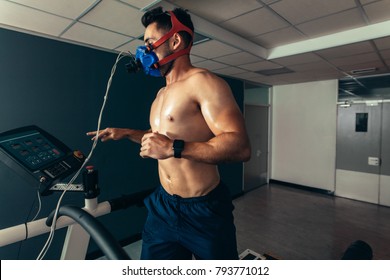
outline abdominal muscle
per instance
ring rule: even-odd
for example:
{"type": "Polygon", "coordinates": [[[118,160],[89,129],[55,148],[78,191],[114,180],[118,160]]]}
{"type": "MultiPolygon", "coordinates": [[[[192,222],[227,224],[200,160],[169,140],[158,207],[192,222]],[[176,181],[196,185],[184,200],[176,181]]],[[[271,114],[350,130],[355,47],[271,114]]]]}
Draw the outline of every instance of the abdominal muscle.
{"type": "Polygon", "coordinates": [[[159,175],[161,184],[168,193],[172,195],[178,195],[183,198],[204,196],[219,184],[220,179],[217,167],[218,166],[191,161],[184,159],[169,158],[171,159],[159,160],[159,175]]]}

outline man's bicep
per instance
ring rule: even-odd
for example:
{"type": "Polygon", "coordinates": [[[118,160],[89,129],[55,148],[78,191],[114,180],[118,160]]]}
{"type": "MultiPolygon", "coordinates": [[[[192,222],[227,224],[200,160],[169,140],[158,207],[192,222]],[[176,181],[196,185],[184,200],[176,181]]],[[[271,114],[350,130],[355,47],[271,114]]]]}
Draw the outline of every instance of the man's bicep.
{"type": "Polygon", "coordinates": [[[193,85],[196,89],[194,92],[204,118],[211,131],[216,135],[226,132],[242,131],[243,127],[243,116],[234,97],[230,87],[225,80],[209,72],[203,72],[195,77],[193,81],[193,85]]]}
{"type": "Polygon", "coordinates": [[[245,132],[243,116],[233,96],[229,92],[226,96],[222,95],[217,98],[204,103],[201,107],[204,118],[210,129],[215,135],[228,132],[245,132]]]}

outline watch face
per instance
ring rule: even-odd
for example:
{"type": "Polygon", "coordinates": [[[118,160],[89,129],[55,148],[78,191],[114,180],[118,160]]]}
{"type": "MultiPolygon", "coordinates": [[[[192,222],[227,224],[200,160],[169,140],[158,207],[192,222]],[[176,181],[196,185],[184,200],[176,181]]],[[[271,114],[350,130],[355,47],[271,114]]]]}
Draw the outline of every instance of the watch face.
{"type": "Polygon", "coordinates": [[[174,140],[173,144],[174,156],[176,158],[181,158],[181,153],[184,148],[184,141],[182,140],[174,140]]]}
{"type": "Polygon", "coordinates": [[[175,149],[183,149],[184,147],[184,141],[182,140],[174,140],[173,147],[175,149]]]}

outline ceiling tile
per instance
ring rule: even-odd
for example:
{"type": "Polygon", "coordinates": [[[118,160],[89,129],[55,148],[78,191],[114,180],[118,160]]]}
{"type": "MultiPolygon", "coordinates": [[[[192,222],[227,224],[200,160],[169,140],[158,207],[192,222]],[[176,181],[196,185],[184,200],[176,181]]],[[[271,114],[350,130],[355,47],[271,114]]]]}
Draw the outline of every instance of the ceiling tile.
{"type": "Polygon", "coordinates": [[[370,23],[376,23],[381,22],[386,20],[390,20],[390,0],[381,0],[383,1],[379,1],[366,5],[363,7],[370,21],[370,23]]]}
{"type": "Polygon", "coordinates": [[[318,78],[335,76],[341,74],[339,75],[345,76],[345,73],[341,72],[340,70],[336,68],[330,68],[332,67],[326,69],[322,69],[321,71],[315,71],[308,69],[308,71],[300,71],[298,72],[305,73],[314,73],[316,76],[318,78]]]}
{"type": "Polygon", "coordinates": [[[320,18],[316,20],[309,21],[302,24],[296,25],[296,27],[309,37],[317,37],[347,30],[349,29],[361,27],[366,25],[358,9],[354,9],[320,18]]]}
{"type": "Polygon", "coordinates": [[[120,34],[115,33],[102,29],[96,27],[81,23],[77,23],[74,25],[61,36],[63,38],[78,42],[81,42],[89,45],[96,46],[108,49],[114,49],[128,41],[129,39],[128,37],[120,34]]]}
{"type": "Polygon", "coordinates": [[[159,2],[161,2],[161,0],[119,0],[119,1],[130,5],[139,9],[142,9],[150,6],[159,2]]]}
{"type": "Polygon", "coordinates": [[[348,65],[352,65],[364,63],[369,62],[378,61],[379,59],[378,54],[373,52],[371,53],[361,54],[357,55],[344,57],[332,59],[328,60],[334,65],[340,67],[348,65]]]}
{"type": "Polygon", "coordinates": [[[247,64],[239,65],[239,67],[250,71],[257,71],[270,69],[274,69],[281,68],[281,65],[269,61],[265,61],[265,60],[263,61],[252,63],[247,64]]]}
{"type": "Polygon", "coordinates": [[[231,76],[242,73],[246,73],[247,71],[244,70],[236,67],[228,67],[220,69],[219,69],[212,71],[214,72],[223,75],[229,75],[231,76]]]}
{"type": "Polygon", "coordinates": [[[244,77],[240,78],[242,77],[236,77],[238,78],[246,81],[246,82],[258,84],[262,84],[267,85],[272,83],[267,83],[267,82],[263,80],[267,79],[265,77],[258,74],[256,75],[258,76],[248,77],[249,78],[244,77]]]}
{"type": "Polygon", "coordinates": [[[344,71],[349,72],[353,70],[363,69],[372,68],[376,68],[378,69],[376,73],[372,73],[372,74],[376,74],[377,72],[381,72],[384,67],[382,61],[378,60],[374,61],[373,61],[362,63],[358,63],[340,66],[339,68],[343,70],[344,71]]]}
{"type": "Polygon", "coordinates": [[[65,0],[67,1],[59,0],[38,0],[40,1],[32,0],[11,0],[14,2],[22,4],[26,6],[50,13],[73,19],[77,18],[96,2],[95,0],[82,0],[84,1],[76,0],[65,0]]]}
{"type": "Polygon", "coordinates": [[[312,63],[308,63],[296,65],[293,65],[289,66],[290,69],[297,72],[303,72],[307,71],[307,72],[311,71],[315,71],[319,72],[320,69],[322,71],[320,72],[330,71],[334,71],[335,69],[335,67],[325,61],[319,61],[312,63]]]}
{"type": "Polygon", "coordinates": [[[257,83],[268,85],[274,85],[287,83],[278,76],[280,75],[272,76],[265,76],[258,74],[256,75],[258,76],[250,77],[246,78],[245,80],[257,83]]]}
{"type": "Polygon", "coordinates": [[[86,23],[109,30],[119,33],[135,37],[141,36],[144,32],[144,28],[141,22],[142,12],[123,3],[115,1],[102,1],[96,7],[83,17],[79,21],[86,23]]]}
{"type": "Polygon", "coordinates": [[[216,40],[211,40],[204,43],[195,45],[192,49],[191,52],[192,54],[207,58],[214,58],[223,56],[239,52],[239,50],[235,48],[228,45],[222,43],[216,40]]]}
{"type": "Polygon", "coordinates": [[[364,41],[366,42],[362,42],[343,46],[326,49],[324,50],[316,51],[317,54],[326,59],[330,59],[342,57],[370,52],[374,52],[375,50],[370,41],[364,41]]]}
{"type": "Polygon", "coordinates": [[[261,0],[261,2],[267,5],[272,4],[272,3],[280,1],[281,0],[261,0]]]}
{"type": "Polygon", "coordinates": [[[253,41],[266,48],[272,48],[278,46],[295,42],[302,40],[307,39],[307,37],[303,35],[293,27],[288,27],[286,28],[280,29],[272,32],[266,33],[256,37],[252,38],[252,42],[253,41]]]}
{"type": "Polygon", "coordinates": [[[17,4],[5,1],[0,1],[0,24],[3,24],[7,26],[15,27],[39,33],[53,36],[57,36],[61,34],[63,30],[67,28],[71,23],[72,25],[72,20],[57,16],[33,9],[17,4]]]}
{"type": "Polygon", "coordinates": [[[262,75],[252,72],[245,72],[243,73],[235,74],[234,77],[241,79],[258,78],[263,76],[262,75]]]}
{"type": "Polygon", "coordinates": [[[192,63],[197,63],[203,61],[207,60],[206,59],[202,57],[197,56],[192,54],[190,54],[190,59],[192,63]]]}
{"type": "Polygon", "coordinates": [[[379,0],[360,0],[360,2],[363,6],[364,5],[374,2],[379,0]]]}
{"type": "Polygon", "coordinates": [[[341,71],[337,71],[339,72],[331,73],[319,73],[317,76],[317,81],[330,80],[341,79],[346,77],[345,73],[341,71]]]}
{"type": "Polygon", "coordinates": [[[142,40],[136,39],[131,40],[131,41],[119,46],[119,47],[116,48],[117,51],[121,51],[130,52],[134,55],[135,55],[137,47],[138,47],[145,44],[144,43],[142,40]]]}
{"type": "Polygon", "coordinates": [[[254,37],[258,35],[286,27],[287,23],[271,12],[267,8],[262,8],[253,11],[249,13],[243,15],[221,23],[221,26],[241,36],[248,37],[254,37]]]}
{"type": "Polygon", "coordinates": [[[386,60],[390,59],[390,49],[382,51],[381,50],[380,54],[382,58],[386,60]]]}
{"type": "Polygon", "coordinates": [[[322,61],[322,59],[320,57],[313,53],[307,53],[303,54],[300,54],[286,57],[275,59],[272,61],[281,65],[285,65],[285,66],[302,64],[320,61],[322,61]]]}
{"type": "Polygon", "coordinates": [[[352,8],[356,7],[355,0],[330,0],[326,1],[322,0],[301,0],[299,1],[280,1],[270,5],[270,7],[291,23],[293,24],[297,24],[301,23],[342,11],[352,8]]]}
{"type": "Polygon", "coordinates": [[[241,52],[233,54],[232,54],[221,57],[216,58],[213,60],[220,62],[231,65],[236,65],[243,64],[247,63],[254,62],[261,60],[262,59],[258,57],[253,55],[246,52],[241,52]]]}
{"type": "Polygon", "coordinates": [[[246,13],[262,7],[262,6],[259,2],[255,0],[251,0],[239,1],[239,3],[235,0],[199,0],[195,1],[191,0],[173,0],[172,3],[181,7],[183,7],[189,10],[189,12],[202,17],[207,20],[214,23],[219,23],[246,13]]]}
{"type": "Polygon", "coordinates": [[[308,72],[303,72],[305,73],[295,73],[279,75],[275,76],[276,77],[280,80],[279,84],[288,84],[301,83],[309,81],[313,81],[318,80],[317,74],[312,72],[306,73],[308,72]]]}
{"type": "Polygon", "coordinates": [[[224,64],[210,60],[204,60],[206,61],[197,62],[199,63],[194,63],[194,66],[201,68],[205,68],[211,71],[219,69],[226,68],[227,66],[228,65],[224,64]]]}
{"type": "Polygon", "coordinates": [[[382,38],[374,40],[375,45],[376,45],[379,50],[388,49],[390,49],[390,37],[385,37],[383,38],[382,38]]]}

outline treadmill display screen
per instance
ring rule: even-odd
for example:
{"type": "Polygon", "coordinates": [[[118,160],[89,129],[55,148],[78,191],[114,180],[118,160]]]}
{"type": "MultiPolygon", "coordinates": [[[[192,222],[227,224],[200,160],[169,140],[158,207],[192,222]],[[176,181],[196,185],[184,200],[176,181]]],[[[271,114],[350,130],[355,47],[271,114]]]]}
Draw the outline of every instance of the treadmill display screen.
{"type": "Polygon", "coordinates": [[[52,163],[65,156],[65,153],[57,147],[38,131],[34,130],[33,130],[13,135],[12,138],[6,137],[0,137],[0,146],[22,164],[32,171],[37,170],[47,165],[52,163]]]}

